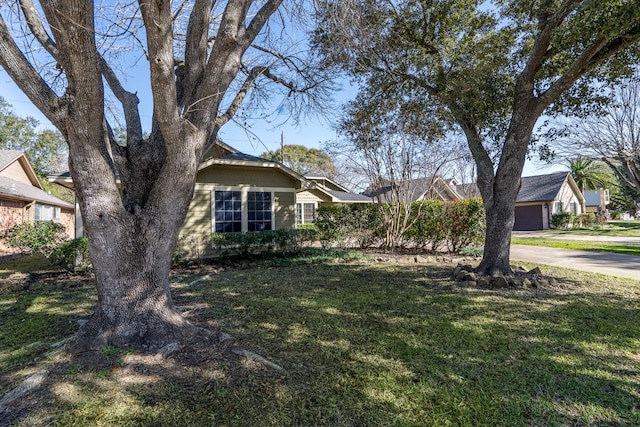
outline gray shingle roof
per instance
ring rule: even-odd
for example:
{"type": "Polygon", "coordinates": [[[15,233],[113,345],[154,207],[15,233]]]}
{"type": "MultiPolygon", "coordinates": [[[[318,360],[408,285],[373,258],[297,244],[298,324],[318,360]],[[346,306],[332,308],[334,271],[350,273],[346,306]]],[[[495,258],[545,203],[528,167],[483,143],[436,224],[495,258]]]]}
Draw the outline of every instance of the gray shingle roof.
{"type": "Polygon", "coordinates": [[[557,195],[570,172],[558,172],[550,174],[526,177],[522,177],[522,184],[516,200],[517,203],[526,202],[530,202],[553,201],[557,195]]]}
{"type": "Polygon", "coordinates": [[[24,153],[22,151],[14,150],[0,150],[0,170],[4,169],[12,163],[19,157],[24,153]]]}
{"type": "Polygon", "coordinates": [[[343,202],[373,202],[372,198],[364,195],[348,192],[325,190],[330,194],[338,199],[343,202]]]}
{"type": "Polygon", "coordinates": [[[249,161],[268,162],[272,162],[272,161],[262,158],[243,153],[239,152],[231,154],[230,154],[223,157],[221,158],[232,160],[249,161]]]}
{"type": "Polygon", "coordinates": [[[5,177],[0,177],[0,197],[4,196],[28,201],[32,201],[34,200],[41,203],[68,208],[74,208],[74,205],[58,198],[36,187],[5,177]]]}

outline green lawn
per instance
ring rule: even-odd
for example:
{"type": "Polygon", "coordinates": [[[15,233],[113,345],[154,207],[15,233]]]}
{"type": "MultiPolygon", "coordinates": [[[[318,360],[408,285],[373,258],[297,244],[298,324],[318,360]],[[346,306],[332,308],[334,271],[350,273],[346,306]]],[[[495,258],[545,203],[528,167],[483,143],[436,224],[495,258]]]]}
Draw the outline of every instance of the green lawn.
{"type": "Polygon", "coordinates": [[[541,233],[547,233],[550,231],[555,234],[572,235],[612,236],[629,237],[640,237],[640,221],[625,221],[617,220],[615,221],[610,221],[604,226],[591,229],[582,229],[578,228],[574,229],[558,229],[541,231],[541,233]]]}
{"type": "MultiPolygon", "coordinates": [[[[640,282],[544,267],[542,271],[558,278],[557,287],[495,291],[457,287],[449,278],[452,265],[377,264],[372,261],[327,261],[319,262],[290,262],[224,270],[191,286],[184,285],[209,271],[181,272],[174,294],[176,304],[193,310],[187,316],[194,324],[228,333],[237,339],[233,344],[193,345],[182,352],[191,359],[139,359],[127,349],[104,348],[91,365],[82,362],[84,355],[64,357],[49,379],[41,407],[23,421],[29,426],[45,419],[47,425],[220,426],[563,426],[640,425],[640,282]],[[229,352],[234,345],[258,353],[287,370],[285,374],[229,352]]],[[[0,395],[16,385],[53,344],[73,331],[78,318],[88,315],[95,296],[90,286],[66,286],[59,281],[25,290],[0,292],[0,395]]]]}
{"type": "Polygon", "coordinates": [[[575,240],[551,238],[533,237],[512,237],[511,242],[513,244],[550,247],[558,248],[584,250],[590,251],[618,253],[622,254],[640,256],[640,244],[624,244],[612,242],[597,242],[581,240],[575,240]]]}

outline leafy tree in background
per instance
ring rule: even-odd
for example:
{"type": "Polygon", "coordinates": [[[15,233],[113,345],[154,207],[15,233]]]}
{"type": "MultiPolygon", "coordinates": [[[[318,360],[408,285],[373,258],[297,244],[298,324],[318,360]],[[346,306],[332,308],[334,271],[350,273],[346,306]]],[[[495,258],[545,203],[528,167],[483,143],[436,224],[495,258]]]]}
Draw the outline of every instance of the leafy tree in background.
{"type": "Polygon", "coordinates": [[[282,148],[262,153],[260,157],[270,160],[281,162],[288,167],[300,174],[304,175],[310,172],[317,173],[322,173],[331,179],[335,178],[336,172],[336,168],[331,158],[328,154],[321,150],[300,145],[291,144],[284,146],[284,156],[282,148]]]}
{"type": "Polygon", "coordinates": [[[579,156],[568,161],[571,174],[576,183],[582,192],[586,190],[595,190],[599,187],[605,187],[609,180],[603,167],[602,163],[596,162],[595,160],[579,156]]]}
{"type": "Polygon", "coordinates": [[[557,111],[584,113],[597,105],[599,85],[628,74],[631,65],[638,61],[640,32],[640,4],[635,0],[497,0],[486,2],[463,0],[342,0],[321,2],[320,16],[322,21],[315,34],[315,43],[322,51],[328,64],[336,64],[362,83],[362,96],[393,108],[409,106],[416,132],[422,133],[421,123],[429,126],[435,116],[443,124],[454,124],[465,136],[468,147],[477,165],[478,185],[483,201],[487,222],[484,252],[478,271],[490,274],[513,274],[509,262],[510,237],[515,218],[514,211],[521,175],[536,123],[543,113],[557,111]]]}
{"type": "MultiPolygon", "coordinates": [[[[327,78],[315,65],[315,58],[299,43],[300,24],[306,15],[305,2],[277,0],[201,0],[185,1],[94,2],[90,0],[41,0],[36,8],[31,0],[0,3],[0,65],[33,103],[63,135],[69,147],[69,168],[75,185],[97,283],[98,301],[95,313],[69,344],[72,349],[97,348],[103,345],[133,346],[150,350],[181,342],[198,332],[174,307],[169,286],[169,272],[172,255],[192,197],[197,171],[203,154],[212,146],[221,127],[233,119],[242,106],[268,105],[271,100],[285,99],[289,112],[321,103],[327,78]],[[124,85],[128,63],[137,58],[149,64],[145,74],[153,95],[152,122],[148,137],[144,133],[137,94],[124,85]],[[112,130],[117,122],[125,123],[127,144],[119,144],[112,130]],[[110,113],[117,107],[117,118],[110,113]]],[[[137,85],[146,71],[137,69],[137,85]]]]}
{"type": "Polygon", "coordinates": [[[18,150],[25,152],[32,166],[41,176],[45,173],[58,170],[66,162],[67,150],[66,144],[60,132],[47,129],[39,131],[37,129],[39,122],[31,117],[22,118],[14,113],[10,105],[0,96],[0,149],[18,150]]]}
{"type": "Polygon", "coordinates": [[[581,156],[604,161],[610,168],[619,180],[630,190],[640,195],[640,68],[636,68],[633,75],[622,80],[619,85],[608,89],[605,94],[612,101],[595,113],[578,119],[567,118],[559,119],[553,128],[549,129],[547,136],[554,141],[555,152],[563,157],[581,156]]]}

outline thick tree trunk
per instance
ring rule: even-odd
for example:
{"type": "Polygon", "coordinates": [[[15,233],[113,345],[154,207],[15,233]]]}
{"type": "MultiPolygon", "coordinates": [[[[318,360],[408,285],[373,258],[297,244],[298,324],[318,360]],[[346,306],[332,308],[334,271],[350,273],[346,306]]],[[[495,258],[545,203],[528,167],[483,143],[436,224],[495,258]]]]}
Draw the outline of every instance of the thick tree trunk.
{"type": "Polygon", "coordinates": [[[534,102],[526,95],[530,93],[530,88],[526,88],[520,98],[516,98],[510,126],[506,136],[498,166],[494,173],[494,168],[480,142],[479,134],[471,129],[465,129],[469,145],[478,166],[478,184],[483,200],[486,216],[486,231],[483,258],[477,269],[478,272],[494,276],[499,275],[513,275],[510,263],[510,245],[511,235],[515,219],[515,203],[520,189],[522,172],[533,128],[539,114],[533,107],[534,102]]]}
{"type": "MultiPolygon", "coordinates": [[[[490,275],[507,275],[512,274],[512,270],[510,266],[510,246],[511,234],[515,219],[514,210],[515,198],[505,197],[505,195],[497,192],[494,196],[493,205],[488,210],[485,206],[486,220],[486,231],[483,258],[477,270],[490,275]]],[[[520,178],[513,180],[514,184],[519,186],[520,178]]]]}
{"type": "Polygon", "coordinates": [[[92,258],[96,273],[98,301],[94,314],[88,323],[82,327],[75,340],[76,348],[96,348],[102,345],[129,346],[150,350],[157,349],[174,342],[182,342],[185,330],[191,327],[174,308],[169,287],[169,269],[172,255],[163,248],[166,244],[155,239],[146,238],[151,230],[135,229],[121,225],[118,238],[113,238],[103,247],[96,249],[92,244],[92,258]]]}
{"type": "MultiPolygon", "coordinates": [[[[131,162],[139,166],[152,165],[146,173],[131,174],[131,179],[124,178],[119,189],[109,162],[87,160],[95,157],[83,153],[84,147],[80,146],[71,156],[70,164],[79,197],[85,230],[89,238],[90,251],[97,282],[98,302],[94,315],[81,329],[71,344],[74,350],[97,348],[103,345],[132,346],[150,351],[156,350],[168,344],[182,342],[186,335],[196,330],[174,309],[169,284],[171,258],[192,197],[201,149],[185,148],[160,162],[150,161],[141,154],[131,162]]],[[[189,135],[184,135],[185,147],[203,147],[204,139],[188,141],[189,135]]],[[[151,145],[155,137],[145,142],[151,145]]]]}

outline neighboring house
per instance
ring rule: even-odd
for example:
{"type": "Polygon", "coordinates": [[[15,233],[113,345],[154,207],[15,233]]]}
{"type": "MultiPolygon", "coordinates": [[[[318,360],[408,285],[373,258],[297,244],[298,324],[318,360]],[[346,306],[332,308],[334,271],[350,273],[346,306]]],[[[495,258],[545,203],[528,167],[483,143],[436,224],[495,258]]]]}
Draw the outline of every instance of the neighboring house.
{"type": "Polygon", "coordinates": [[[610,202],[609,195],[609,190],[598,187],[596,190],[584,190],[585,206],[585,211],[595,213],[605,213],[607,210],[607,206],[610,202]]]}
{"type": "Polygon", "coordinates": [[[455,181],[437,176],[429,177],[408,180],[397,183],[388,180],[384,180],[380,188],[371,188],[364,192],[365,194],[382,203],[394,203],[399,201],[406,202],[411,202],[425,200],[435,200],[452,201],[459,200],[463,198],[457,191],[455,181]],[[402,200],[398,200],[398,195],[401,195],[402,200]]]}
{"type": "Polygon", "coordinates": [[[303,224],[315,222],[317,207],[345,203],[372,203],[373,199],[367,196],[350,192],[344,187],[327,177],[319,174],[307,174],[303,177],[312,184],[310,187],[302,189],[297,193],[296,214],[296,224],[303,224]]]}
{"type": "MultiPolygon", "coordinates": [[[[180,246],[191,252],[197,250],[205,253],[210,251],[210,237],[212,233],[240,232],[255,232],[285,228],[296,228],[296,192],[315,186],[303,177],[280,163],[242,153],[219,141],[204,156],[197,175],[194,193],[185,222],[180,233],[180,246]]],[[[48,177],[51,181],[60,183],[69,187],[73,186],[69,173],[48,177]]]]}
{"type": "MultiPolygon", "coordinates": [[[[63,225],[68,236],[74,238],[74,205],[58,198],[44,191],[43,187],[24,153],[16,150],[0,150],[0,235],[4,234],[7,230],[17,224],[27,222],[32,223],[36,221],[53,221],[63,225]]],[[[8,248],[0,246],[0,253],[9,252],[8,248]]]]}
{"type": "Polygon", "coordinates": [[[545,230],[550,228],[551,216],[557,213],[569,211],[577,215],[581,214],[584,198],[580,190],[569,172],[559,172],[550,174],[526,177],[522,178],[521,187],[516,200],[515,211],[515,223],[513,229],[521,231],[528,230],[545,230]]]}

